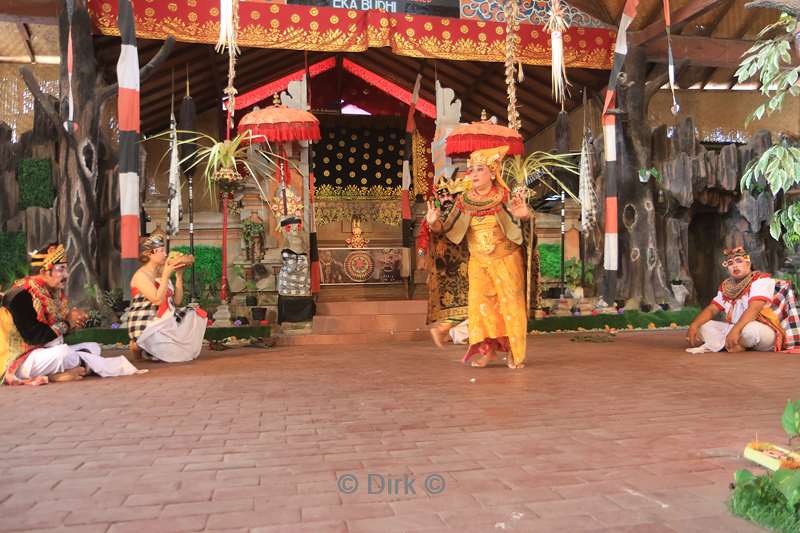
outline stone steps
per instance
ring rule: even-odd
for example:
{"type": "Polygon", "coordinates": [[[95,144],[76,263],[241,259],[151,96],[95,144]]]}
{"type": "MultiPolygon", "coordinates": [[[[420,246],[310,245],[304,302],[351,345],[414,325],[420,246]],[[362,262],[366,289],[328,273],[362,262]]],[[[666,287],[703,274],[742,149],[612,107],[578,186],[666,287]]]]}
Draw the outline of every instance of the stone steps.
{"type": "Polygon", "coordinates": [[[427,329],[419,331],[410,331],[391,333],[380,332],[370,333],[319,334],[278,336],[276,346],[336,345],[343,347],[351,345],[391,343],[414,341],[430,340],[430,335],[427,329]]]}
{"type": "Polygon", "coordinates": [[[325,302],[317,304],[317,312],[309,326],[286,325],[278,341],[278,345],[286,346],[307,345],[335,345],[398,342],[430,339],[426,322],[427,300],[383,300],[374,301],[325,302]]]}
{"type": "Polygon", "coordinates": [[[323,302],[317,304],[317,316],[364,315],[374,315],[427,314],[427,300],[380,300],[378,301],[357,301],[335,302],[323,302]]]}

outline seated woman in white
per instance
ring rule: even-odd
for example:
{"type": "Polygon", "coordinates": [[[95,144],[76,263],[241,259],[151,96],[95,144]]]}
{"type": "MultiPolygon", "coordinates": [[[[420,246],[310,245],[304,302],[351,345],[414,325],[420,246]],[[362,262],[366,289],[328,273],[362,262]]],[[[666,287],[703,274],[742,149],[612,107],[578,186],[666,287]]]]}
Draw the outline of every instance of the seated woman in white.
{"type": "Polygon", "coordinates": [[[207,313],[195,304],[180,308],[184,294],[182,273],[185,263],[176,263],[167,260],[164,238],[160,233],[142,239],[140,260],[143,264],[134,275],[131,281],[131,304],[128,317],[128,327],[133,355],[168,362],[185,362],[197,358],[200,352],[207,323],[207,313]],[[178,273],[174,285],[171,279],[174,273],[178,273]]]}

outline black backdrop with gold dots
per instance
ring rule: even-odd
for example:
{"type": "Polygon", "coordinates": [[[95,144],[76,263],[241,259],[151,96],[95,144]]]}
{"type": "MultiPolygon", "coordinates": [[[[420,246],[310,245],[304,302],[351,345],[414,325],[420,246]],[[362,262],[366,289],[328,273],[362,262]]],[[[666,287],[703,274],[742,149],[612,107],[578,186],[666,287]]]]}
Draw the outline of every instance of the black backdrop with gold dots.
{"type": "Polygon", "coordinates": [[[384,129],[341,126],[323,126],[321,128],[321,140],[314,145],[314,173],[316,186],[327,185],[334,187],[346,187],[352,185],[367,189],[377,186],[388,188],[397,188],[402,186],[402,163],[406,156],[405,132],[401,129],[389,128],[384,129]]]}

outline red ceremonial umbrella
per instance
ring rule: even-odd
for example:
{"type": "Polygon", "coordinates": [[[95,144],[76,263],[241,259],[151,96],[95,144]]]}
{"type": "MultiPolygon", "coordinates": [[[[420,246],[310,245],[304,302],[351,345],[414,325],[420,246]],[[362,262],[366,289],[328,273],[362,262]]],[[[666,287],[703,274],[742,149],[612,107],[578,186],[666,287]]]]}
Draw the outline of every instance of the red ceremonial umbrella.
{"type": "Polygon", "coordinates": [[[520,155],[524,153],[523,139],[518,132],[510,128],[492,123],[486,120],[460,125],[450,132],[446,140],[446,156],[469,154],[473,151],[507,145],[509,149],[507,155],[520,155]]]}
{"type": "MultiPolygon", "coordinates": [[[[278,103],[278,98],[276,94],[274,105],[263,109],[258,109],[246,114],[239,123],[238,130],[240,134],[249,132],[253,142],[267,142],[318,141],[321,137],[318,119],[311,113],[302,109],[289,108],[278,103]]],[[[288,162],[284,159],[278,166],[279,179],[283,202],[284,217],[288,215],[286,190],[290,177],[288,162]]],[[[282,146],[279,151],[281,156],[284,157],[284,151],[282,146]]],[[[290,223],[287,221],[283,221],[282,225],[290,223]]]]}
{"type": "Polygon", "coordinates": [[[263,140],[269,142],[312,141],[319,141],[320,135],[319,120],[310,112],[303,110],[290,108],[277,104],[266,108],[255,110],[248,113],[239,121],[238,130],[240,134],[249,131],[256,141],[263,140]]]}

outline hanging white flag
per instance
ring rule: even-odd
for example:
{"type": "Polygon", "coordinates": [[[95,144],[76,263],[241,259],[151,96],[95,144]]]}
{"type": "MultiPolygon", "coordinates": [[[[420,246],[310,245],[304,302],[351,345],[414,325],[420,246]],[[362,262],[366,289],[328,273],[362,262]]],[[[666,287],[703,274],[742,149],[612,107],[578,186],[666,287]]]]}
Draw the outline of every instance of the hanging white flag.
{"type": "Polygon", "coordinates": [[[590,148],[587,136],[584,136],[581,153],[581,158],[579,172],[579,198],[581,205],[581,230],[585,233],[589,231],[596,221],[597,209],[598,200],[593,186],[592,179],[590,161],[590,148]]]}
{"type": "Polygon", "coordinates": [[[169,234],[174,235],[178,234],[182,207],[181,202],[180,175],[176,123],[174,113],[171,113],[170,122],[171,131],[170,136],[170,156],[169,179],[168,221],[167,225],[169,234]]]}

